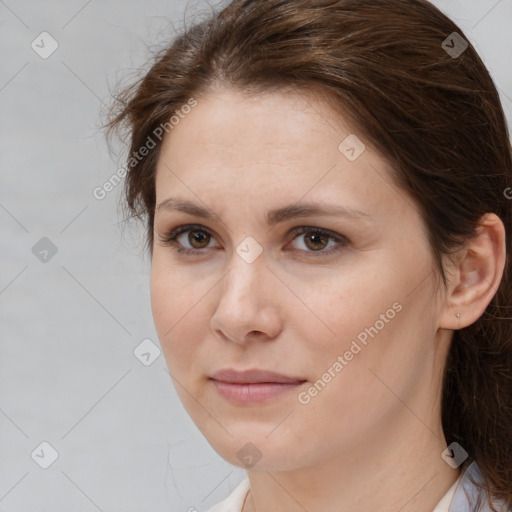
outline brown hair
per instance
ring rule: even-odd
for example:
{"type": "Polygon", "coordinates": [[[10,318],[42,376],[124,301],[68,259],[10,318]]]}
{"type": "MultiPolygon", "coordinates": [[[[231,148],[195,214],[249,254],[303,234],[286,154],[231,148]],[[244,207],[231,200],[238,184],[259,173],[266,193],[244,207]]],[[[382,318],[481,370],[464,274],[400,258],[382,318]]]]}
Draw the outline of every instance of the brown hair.
{"type": "Polygon", "coordinates": [[[126,129],[131,139],[130,155],[139,151],[151,137],[156,145],[142,160],[132,161],[125,183],[125,198],[132,217],[147,219],[146,242],[152,255],[155,199],[155,170],[161,143],[155,135],[183,105],[218,86],[235,87],[242,91],[263,92],[288,88],[326,93],[352,122],[360,138],[372,144],[392,165],[397,183],[414,198],[427,227],[438,271],[446,285],[441,258],[474,233],[477,222],[488,211],[500,216],[506,228],[507,258],[501,285],[483,315],[472,325],[454,332],[444,376],[442,403],[442,424],[447,443],[458,442],[477,463],[483,475],[488,501],[493,510],[491,494],[512,507],[512,284],[511,253],[512,203],[505,192],[512,184],[512,153],[506,121],[497,90],[482,60],[457,25],[426,0],[235,0],[221,11],[188,28],[157,56],[148,74],[118,95],[108,123],[108,132],[126,129]],[[469,46],[459,55],[454,53],[464,42],[469,46]]]}

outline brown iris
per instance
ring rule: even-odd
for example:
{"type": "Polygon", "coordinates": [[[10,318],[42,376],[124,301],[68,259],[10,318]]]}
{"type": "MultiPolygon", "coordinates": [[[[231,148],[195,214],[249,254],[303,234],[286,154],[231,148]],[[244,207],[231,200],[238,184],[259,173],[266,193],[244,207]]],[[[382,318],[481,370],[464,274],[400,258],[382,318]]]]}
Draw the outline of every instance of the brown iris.
{"type": "Polygon", "coordinates": [[[318,232],[310,231],[310,235],[304,237],[306,245],[313,250],[318,250],[323,249],[326,245],[329,237],[318,232]],[[312,246],[309,245],[308,241],[312,241],[312,246]],[[317,246],[321,244],[321,247],[317,246]]]}
{"type": "Polygon", "coordinates": [[[190,242],[191,246],[195,248],[196,249],[200,249],[205,248],[208,244],[210,240],[210,235],[207,233],[203,231],[199,230],[191,230],[189,233],[188,238],[189,243],[190,242]],[[199,245],[200,244],[205,241],[206,239],[206,244],[203,246],[199,246],[199,247],[195,245],[196,241],[199,245]]]}

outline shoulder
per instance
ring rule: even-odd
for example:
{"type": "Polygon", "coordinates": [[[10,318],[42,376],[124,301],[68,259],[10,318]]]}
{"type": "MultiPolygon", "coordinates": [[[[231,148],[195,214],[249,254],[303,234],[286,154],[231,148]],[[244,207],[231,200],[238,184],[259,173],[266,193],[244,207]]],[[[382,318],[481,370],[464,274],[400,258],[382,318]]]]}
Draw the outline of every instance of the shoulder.
{"type": "Polygon", "coordinates": [[[247,476],[246,478],[241,481],[228,497],[208,510],[207,512],[241,512],[242,507],[245,499],[249,490],[249,480],[247,476]]]}
{"type": "MultiPolygon", "coordinates": [[[[492,509],[489,507],[486,490],[477,486],[474,482],[482,484],[484,480],[483,476],[476,462],[472,461],[465,469],[457,486],[448,512],[492,512],[492,509]]],[[[498,512],[510,512],[504,505],[503,501],[494,499],[493,504],[498,512]]]]}

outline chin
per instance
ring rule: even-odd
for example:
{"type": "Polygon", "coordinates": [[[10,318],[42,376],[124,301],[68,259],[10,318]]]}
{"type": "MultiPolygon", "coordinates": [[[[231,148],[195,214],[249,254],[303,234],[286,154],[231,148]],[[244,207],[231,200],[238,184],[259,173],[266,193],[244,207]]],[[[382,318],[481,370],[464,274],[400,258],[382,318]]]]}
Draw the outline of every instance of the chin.
{"type": "Polygon", "coordinates": [[[247,470],[252,469],[264,471],[285,471],[295,469],[304,463],[304,450],[298,450],[297,446],[287,443],[287,439],[280,436],[275,432],[269,436],[270,429],[266,426],[252,429],[242,425],[237,429],[233,425],[225,426],[231,436],[216,424],[214,436],[209,428],[201,431],[214,450],[224,459],[233,465],[247,470]],[[221,429],[223,434],[218,434],[221,429]]]}

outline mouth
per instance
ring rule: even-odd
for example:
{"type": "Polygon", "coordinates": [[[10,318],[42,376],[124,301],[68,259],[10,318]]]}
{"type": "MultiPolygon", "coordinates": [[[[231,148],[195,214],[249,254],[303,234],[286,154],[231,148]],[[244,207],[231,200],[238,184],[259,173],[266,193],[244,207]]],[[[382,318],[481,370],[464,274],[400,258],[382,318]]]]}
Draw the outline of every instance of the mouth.
{"type": "Polygon", "coordinates": [[[239,404],[261,403],[269,401],[291,391],[296,389],[307,381],[301,378],[291,377],[271,371],[255,369],[255,370],[238,371],[231,369],[226,369],[215,373],[210,379],[219,394],[229,401],[239,404]]]}

